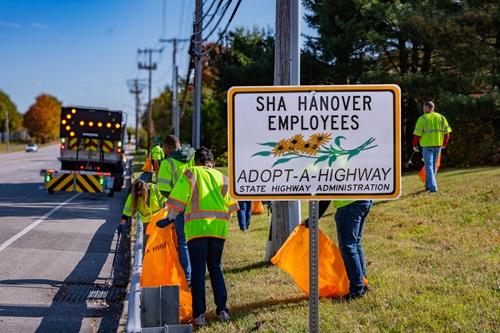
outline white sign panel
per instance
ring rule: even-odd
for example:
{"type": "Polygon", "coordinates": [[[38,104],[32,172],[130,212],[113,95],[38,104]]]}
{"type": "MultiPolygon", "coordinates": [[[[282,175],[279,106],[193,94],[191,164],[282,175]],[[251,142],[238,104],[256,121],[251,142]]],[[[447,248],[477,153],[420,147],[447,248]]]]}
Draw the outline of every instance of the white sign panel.
{"type": "Polygon", "coordinates": [[[400,88],[395,85],[351,85],[347,86],[283,86],[261,87],[233,87],[228,91],[229,164],[230,195],[239,200],[286,200],[301,199],[310,200],[333,199],[396,199],[400,194],[401,185],[400,126],[400,88]]]}

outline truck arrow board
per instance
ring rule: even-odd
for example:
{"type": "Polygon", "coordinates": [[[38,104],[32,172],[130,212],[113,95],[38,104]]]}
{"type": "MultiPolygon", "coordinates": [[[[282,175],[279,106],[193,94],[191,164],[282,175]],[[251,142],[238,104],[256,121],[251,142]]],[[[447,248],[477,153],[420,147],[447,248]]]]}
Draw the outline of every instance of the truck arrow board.
{"type": "Polygon", "coordinates": [[[94,109],[74,107],[62,107],[61,112],[60,137],[75,138],[87,137],[94,138],[101,140],[110,140],[117,141],[123,139],[122,118],[122,111],[113,111],[102,109],[94,109]]]}
{"type": "Polygon", "coordinates": [[[401,92],[397,85],[350,85],[345,86],[280,86],[258,87],[232,87],[228,93],[228,168],[231,196],[239,200],[273,200],[370,199],[397,199],[401,191],[401,118],[401,92]]]}

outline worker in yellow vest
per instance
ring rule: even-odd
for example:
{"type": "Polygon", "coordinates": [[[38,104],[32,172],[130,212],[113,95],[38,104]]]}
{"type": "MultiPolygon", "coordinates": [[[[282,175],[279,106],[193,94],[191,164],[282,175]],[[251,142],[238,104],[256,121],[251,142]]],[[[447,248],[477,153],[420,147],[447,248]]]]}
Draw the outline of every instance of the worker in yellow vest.
{"type": "Polygon", "coordinates": [[[128,196],[122,212],[122,218],[117,228],[118,234],[122,233],[125,224],[130,217],[137,212],[139,213],[139,217],[143,225],[143,230],[145,234],[147,226],[156,214],[160,213],[165,205],[167,199],[162,196],[155,184],[149,184],[142,180],[138,180],[133,184],[131,193],[128,196]]]}
{"type": "Polygon", "coordinates": [[[159,143],[157,143],[151,150],[151,156],[153,168],[154,172],[155,170],[156,175],[158,175],[159,168],[162,160],[165,158],[165,154],[163,148],[161,147],[159,143]]]}
{"type": "Polygon", "coordinates": [[[451,129],[445,117],[434,110],[435,106],[433,102],[429,101],[424,104],[424,115],[420,116],[416,124],[413,134],[414,134],[413,147],[414,151],[419,151],[418,146],[422,147],[422,154],[425,166],[426,176],[425,188],[431,192],[437,192],[438,190],[436,179],[437,168],[436,167],[439,155],[442,149],[446,147],[450,136],[451,129]]]}
{"type": "MultiPolygon", "coordinates": [[[[344,264],[349,282],[349,293],[342,297],[346,300],[352,300],[364,296],[371,289],[370,285],[364,285],[364,280],[367,276],[364,252],[362,246],[362,239],[365,223],[368,215],[373,205],[373,200],[320,200],[318,206],[318,220],[322,217],[331,203],[337,209],[334,217],[337,231],[338,245],[344,264]]],[[[309,228],[309,217],[305,221],[305,226],[309,228]]]]}
{"type": "Polygon", "coordinates": [[[208,267],[216,308],[216,313],[221,321],[230,320],[229,311],[226,306],[227,300],[227,292],[221,262],[224,246],[228,233],[228,225],[232,214],[239,209],[238,203],[229,196],[229,182],[227,177],[219,171],[214,169],[214,159],[210,150],[201,146],[195,153],[195,166],[185,171],[176,184],[169,196],[167,203],[170,212],[167,219],[157,222],[158,227],[163,221],[163,226],[173,223],[180,212],[185,212],[185,229],[192,270],[191,286],[193,313],[193,324],[199,326],[205,325],[206,300],[205,287],[205,272],[208,267]]]}
{"type": "MultiPolygon", "coordinates": [[[[168,135],[164,141],[164,149],[166,154],[166,158],[160,166],[157,183],[158,188],[163,196],[168,198],[170,193],[179,179],[188,168],[194,166],[194,159],[195,149],[187,147],[181,147],[179,139],[174,135],[168,135]]],[[[184,213],[182,212],[177,215],[174,225],[176,230],[178,248],[179,260],[186,276],[186,279],[189,285],[191,278],[191,271],[190,262],[184,227],[184,213]]]]}

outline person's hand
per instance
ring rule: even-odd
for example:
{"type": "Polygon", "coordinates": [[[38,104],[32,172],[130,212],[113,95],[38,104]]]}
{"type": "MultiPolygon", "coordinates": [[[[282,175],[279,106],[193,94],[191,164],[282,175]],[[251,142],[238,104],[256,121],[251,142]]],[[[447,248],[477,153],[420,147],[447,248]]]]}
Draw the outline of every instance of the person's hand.
{"type": "Polygon", "coordinates": [[[120,235],[123,231],[124,225],[120,224],[119,224],[117,228],[117,233],[120,235]]]}
{"type": "Polygon", "coordinates": [[[413,149],[415,152],[419,152],[419,150],[418,146],[414,146],[413,149]]]}
{"type": "Polygon", "coordinates": [[[163,228],[174,222],[174,219],[170,220],[167,218],[162,220],[161,220],[157,222],[156,226],[160,228],[163,228]]]}

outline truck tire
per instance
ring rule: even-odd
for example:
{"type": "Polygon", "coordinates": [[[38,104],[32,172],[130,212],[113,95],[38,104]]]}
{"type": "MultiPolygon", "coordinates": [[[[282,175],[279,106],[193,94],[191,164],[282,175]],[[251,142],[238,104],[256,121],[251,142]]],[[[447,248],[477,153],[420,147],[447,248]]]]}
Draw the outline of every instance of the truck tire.
{"type": "Polygon", "coordinates": [[[123,186],[124,180],[124,179],[123,175],[115,175],[114,183],[113,186],[113,190],[120,192],[123,186]]]}

